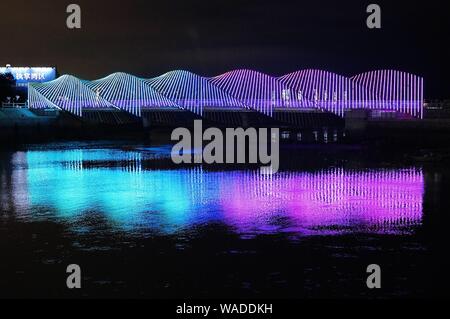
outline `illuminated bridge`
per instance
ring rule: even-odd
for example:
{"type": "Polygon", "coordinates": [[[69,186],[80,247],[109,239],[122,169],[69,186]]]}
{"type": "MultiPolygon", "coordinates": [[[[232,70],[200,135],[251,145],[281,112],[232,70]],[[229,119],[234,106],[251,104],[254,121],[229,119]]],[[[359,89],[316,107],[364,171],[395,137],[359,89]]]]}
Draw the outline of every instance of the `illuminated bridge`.
{"type": "Polygon", "coordinates": [[[141,118],[144,112],[151,110],[183,110],[198,117],[203,117],[205,113],[211,110],[228,111],[247,111],[275,118],[275,114],[285,111],[310,111],[326,113],[338,117],[343,117],[346,110],[358,109],[394,112],[413,118],[423,118],[423,78],[409,73],[392,70],[378,70],[347,77],[325,71],[312,69],[303,70],[277,77],[246,69],[232,71],[213,77],[205,77],[186,71],[179,70],[169,72],[157,77],[149,79],[140,78],[126,73],[115,73],[101,79],[92,81],[82,80],[70,75],[64,75],[52,81],[43,83],[29,83],[28,104],[30,109],[57,109],[66,111],[80,117],[84,117],[84,111],[107,109],[117,109],[141,118]]]}

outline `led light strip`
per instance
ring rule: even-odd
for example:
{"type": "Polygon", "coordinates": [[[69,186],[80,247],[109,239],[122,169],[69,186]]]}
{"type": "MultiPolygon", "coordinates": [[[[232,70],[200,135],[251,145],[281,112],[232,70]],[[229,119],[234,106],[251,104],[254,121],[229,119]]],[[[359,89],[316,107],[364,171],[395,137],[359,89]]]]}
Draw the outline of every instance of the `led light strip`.
{"type": "Polygon", "coordinates": [[[308,69],[287,74],[277,78],[253,70],[239,69],[209,78],[203,77],[187,71],[176,70],[151,79],[142,79],[129,74],[118,72],[101,79],[92,81],[84,81],[70,75],[64,75],[57,79],[46,83],[30,83],[28,92],[29,108],[58,108],[82,116],[82,108],[96,108],[115,107],[140,117],[143,108],[179,108],[202,116],[204,108],[212,107],[223,108],[246,108],[271,116],[276,108],[296,109],[307,108],[314,108],[333,113],[342,117],[347,109],[366,109],[395,111],[423,118],[423,78],[400,71],[390,70],[380,70],[363,73],[349,78],[323,70],[308,69]]]}

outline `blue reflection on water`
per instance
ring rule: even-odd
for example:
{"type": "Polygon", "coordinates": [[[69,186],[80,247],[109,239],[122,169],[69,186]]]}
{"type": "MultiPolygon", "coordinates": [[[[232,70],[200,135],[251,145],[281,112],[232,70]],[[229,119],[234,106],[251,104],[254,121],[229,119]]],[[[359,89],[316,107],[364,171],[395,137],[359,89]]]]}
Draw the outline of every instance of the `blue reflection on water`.
{"type": "Polygon", "coordinates": [[[239,233],[260,233],[291,232],[299,234],[331,234],[360,231],[383,233],[409,232],[422,223],[423,172],[417,169],[375,170],[350,170],[335,168],[311,172],[283,172],[270,176],[261,175],[256,171],[249,170],[235,171],[205,171],[200,166],[192,169],[152,170],[144,168],[143,161],[170,157],[170,147],[133,149],[107,149],[39,150],[15,153],[12,160],[13,165],[11,193],[19,217],[28,220],[51,219],[69,223],[75,231],[86,231],[93,222],[94,217],[102,216],[104,222],[117,229],[130,232],[157,232],[168,233],[213,222],[226,224],[239,233]]]}

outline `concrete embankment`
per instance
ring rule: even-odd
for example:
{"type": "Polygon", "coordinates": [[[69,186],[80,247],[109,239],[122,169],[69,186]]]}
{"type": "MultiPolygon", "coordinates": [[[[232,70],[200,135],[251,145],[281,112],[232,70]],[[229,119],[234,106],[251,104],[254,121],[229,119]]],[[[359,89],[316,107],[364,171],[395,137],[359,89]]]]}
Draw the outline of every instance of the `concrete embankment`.
{"type": "Polygon", "coordinates": [[[374,143],[378,145],[389,146],[399,146],[422,147],[420,148],[439,146],[446,146],[450,145],[450,118],[424,118],[426,119],[390,117],[391,118],[374,117],[370,116],[370,112],[362,110],[357,110],[346,113],[345,120],[345,128],[347,139],[353,142],[357,142],[374,143]]]}
{"type": "Polygon", "coordinates": [[[143,133],[142,125],[142,121],[130,121],[119,118],[112,113],[104,113],[102,118],[96,119],[82,119],[68,113],[55,110],[31,110],[24,108],[0,108],[0,147],[28,143],[48,142],[53,141],[79,139],[98,139],[113,138],[117,136],[122,138],[143,133]]]}
{"type": "MultiPolygon", "coordinates": [[[[342,118],[328,118],[326,113],[296,113],[287,118],[285,113],[277,115],[274,119],[255,113],[226,112],[217,114],[213,112],[205,113],[203,118],[204,126],[233,127],[247,126],[252,127],[280,127],[280,134],[288,132],[290,137],[287,141],[297,142],[300,135],[303,143],[322,140],[321,136],[307,139],[309,135],[332,134],[340,134],[345,131],[345,135],[339,136],[338,143],[374,144],[381,146],[401,146],[421,148],[440,146],[446,146],[450,144],[450,118],[413,119],[395,118],[371,118],[366,111],[352,111],[345,115],[345,130],[342,118]]],[[[189,127],[196,117],[191,113],[180,110],[176,111],[146,112],[140,118],[116,109],[106,110],[92,110],[84,112],[82,118],[56,110],[36,110],[9,108],[0,108],[0,147],[25,143],[60,141],[65,140],[79,140],[122,139],[143,139],[147,140],[161,139],[170,140],[170,133],[174,127],[189,127]]]]}

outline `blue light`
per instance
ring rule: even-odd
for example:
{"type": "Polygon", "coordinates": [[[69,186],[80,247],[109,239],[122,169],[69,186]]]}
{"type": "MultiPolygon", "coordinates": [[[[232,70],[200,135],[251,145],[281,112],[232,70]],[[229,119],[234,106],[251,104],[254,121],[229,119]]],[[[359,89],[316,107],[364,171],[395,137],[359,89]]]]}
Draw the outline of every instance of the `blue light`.
{"type": "Polygon", "coordinates": [[[53,67],[0,67],[0,74],[11,73],[16,81],[16,85],[26,87],[28,83],[39,83],[51,81],[56,78],[56,69],[53,67]]]}

